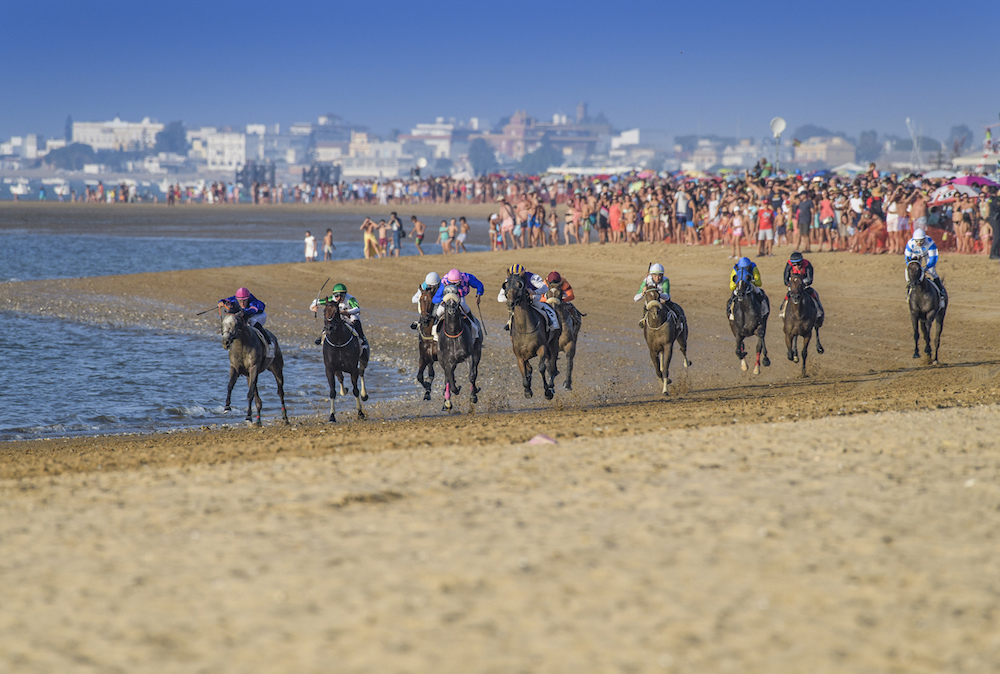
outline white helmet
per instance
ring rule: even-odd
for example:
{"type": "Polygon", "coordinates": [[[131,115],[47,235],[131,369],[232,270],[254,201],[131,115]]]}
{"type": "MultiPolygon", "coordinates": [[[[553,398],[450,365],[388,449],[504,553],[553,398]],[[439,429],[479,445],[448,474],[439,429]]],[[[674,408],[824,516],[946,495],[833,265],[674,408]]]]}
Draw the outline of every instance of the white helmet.
{"type": "Polygon", "coordinates": [[[435,272],[431,272],[426,275],[424,283],[429,286],[439,285],[441,280],[439,275],[435,272]]]}
{"type": "Polygon", "coordinates": [[[649,266],[649,274],[657,274],[655,273],[664,274],[664,268],[660,263],[655,263],[649,266]]]}
{"type": "Polygon", "coordinates": [[[924,230],[919,228],[914,230],[912,238],[917,241],[922,241],[926,239],[926,234],[924,230]]]}

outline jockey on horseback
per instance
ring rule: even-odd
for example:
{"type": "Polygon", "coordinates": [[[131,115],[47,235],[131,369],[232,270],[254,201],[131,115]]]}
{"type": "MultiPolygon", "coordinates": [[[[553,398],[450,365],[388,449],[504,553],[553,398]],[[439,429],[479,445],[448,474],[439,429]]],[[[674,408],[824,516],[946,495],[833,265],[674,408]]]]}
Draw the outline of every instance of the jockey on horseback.
{"type": "MultiPolygon", "coordinates": [[[[572,303],[575,298],[575,294],[570,284],[556,271],[552,271],[545,280],[549,289],[548,292],[558,292],[558,300],[572,315],[576,317],[578,324],[582,322],[580,313],[572,303]]],[[[548,297],[545,302],[549,303],[548,297]]]]}
{"type": "Polygon", "coordinates": [[[941,292],[941,297],[945,296],[943,283],[939,277],[935,268],[938,260],[938,250],[934,241],[921,229],[915,229],[912,237],[906,245],[904,253],[904,257],[907,264],[911,261],[916,260],[920,262],[925,275],[929,276],[941,292]]]}
{"type": "MultiPolygon", "coordinates": [[[[686,322],[686,318],[682,310],[671,301],[670,292],[670,280],[664,276],[664,268],[660,263],[655,263],[650,265],[648,273],[641,283],[639,291],[634,297],[634,301],[639,301],[643,296],[645,292],[651,289],[658,289],[661,302],[665,304],[669,311],[673,312],[682,322],[686,322]]],[[[640,327],[644,327],[646,319],[645,314],[639,322],[640,327]]]]}
{"type": "Polygon", "coordinates": [[[732,294],[729,299],[727,307],[730,320],[735,320],[732,310],[732,305],[736,296],[737,280],[738,274],[746,274],[751,275],[752,281],[750,288],[754,293],[758,295],[761,303],[763,316],[769,315],[769,304],[766,297],[760,289],[762,285],[761,275],[756,264],[747,257],[741,257],[731,272],[730,281],[730,287],[732,294]]]}
{"type": "Polygon", "coordinates": [[[218,301],[218,307],[226,309],[232,313],[234,309],[242,311],[247,325],[255,327],[262,336],[266,344],[270,345],[271,341],[264,328],[267,316],[265,310],[265,304],[250,293],[246,287],[242,287],[237,290],[235,295],[218,301]]]}
{"type": "MultiPolygon", "coordinates": [[[[465,316],[472,323],[472,335],[474,341],[479,338],[480,330],[479,323],[472,313],[464,298],[472,289],[476,290],[477,305],[481,296],[485,291],[484,285],[473,275],[461,272],[457,269],[451,269],[442,280],[433,298],[436,308],[434,314],[439,318],[444,315],[443,299],[448,289],[454,288],[460,299],[460,305],[465,316]]],[[[437,335],[435,324],[434,330],[435,340],[437,335]]]]}
{"type": "MultiPolygon", "coordinates": [[[[429,272],[426,276],[424,281],[415,293],[411,300],[413,304],[419,304],[420,298],[424,291],[430,291],[436,295],[441,283],[441,277],[435,272],[429,272]]],[[[417,329],[419,323],[415,322],[410,324],[411,329],[417,329]]]]}
{"type": "MultiPolygon", "coordinates": [[[[525,280],[526,288],[531,295],[532,306],[548,319],[549,325],[552,330],[560,330],[560,325],[558,315],[550,305],[544,302],[544,296],[548,288],[547,282],[538,275],[528,271],[521,264],[513,264],[508,269],[508,275],[520,275],[525,280]]],[[[506,288],[502,286],[498,295],[498,302],[504,303],[507,301],[506,288]]],[[[505,330],[509,331],[513,313],[505,326],[505,330]]]]}
{"type": "MultiPolygon", "coordinates": [[[[369,348],[369,343],[363,331],[363,327],[360,320],[360,307],[356,299],[348,293],[345,284],[338,283],[332,288],[332,293],[329,297],[313,301],[309,310],[315,312],[318,306],[334,304],[338,306],[339,312],[344,318],[345,323],[354,331],[361,341],[362,351],[369,348]]],[[[314,343],[318,345],[322,343],[323,336],[314,343]]]]}
{"type": "MultiPolygon", "coordinates": [[[[816,292],[811,286],[814,278],[814,272],[812,264],[802,256],[801,252],[796,251],[791,254],[784,270],[783,279],[787,289],[790,285],[791,276],[799,276],[802,280],[802,286],[817,305],[819,320],[823,317],[825,312],[816,292]]],[[[778,315],[783,319],[788,298],[787,290],[778,315]]]]}

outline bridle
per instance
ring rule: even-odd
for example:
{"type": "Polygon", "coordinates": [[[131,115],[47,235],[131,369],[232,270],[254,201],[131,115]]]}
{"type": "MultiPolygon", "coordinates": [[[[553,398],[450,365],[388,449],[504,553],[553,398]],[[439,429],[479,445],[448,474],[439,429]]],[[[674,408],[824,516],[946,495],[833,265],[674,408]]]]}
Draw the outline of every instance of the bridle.
{"type": "MultiPolygon", "coordinates": [[[[459,324],[461,325],[461,329],[458,333],[453,335],[448,333],[442,321],[440,328],[445,336],[452,339],[456,339],[462,336],[465,330],[464,322],[459,319],[459,324]]],[[[447,304],[445,311],[446,315],[456,315],[459,311],[459,303],[451,299],[447,304]]]]}
{"type": "MultiPolygon", "coordinates": [[[[515,278],[520,278],[520,282],[513,293],[508,292],[508,305],[513,314],[513,306],[523,306],[526,311],[530,311],[530,300],[523,277],[516,275],[510,275],[506,284],[509,292],[512,290],[508,284],[515,278]]],[[[528,335],[541,332],[541,321],[535,324],[533,329],[522,334],[528,335]]],[[[513,336],[516,325],[514,321],[511,321],[511,327],[510,331],[513,336]]]]}
{"type": "Polygon", "coordinates": [[[334,348],[343,348],[350,344],[357,336],[347,323],[343,319],[339,312],[339,305],[336,305],[336,311],[333,315],[337,318],[332,317],[325,320],[324,331],[324,342],[334,348]],[[329,334],[331,325],[337,323],[348,328],[350,336],[343,344],[334,344],[329,338],[329,334]]]}
{"type": "Polygon", "coordinates": [[[656,314],[659,318],[660,314],[660,309],[663,309],[663,304],[659,298],[659,292],[656,288],[651,288],[644,293],[644,297],[656,293],[656,297],[657,298],[645,301],[645,315],[647,319],[646,326],[649,330],[658,331],[667,326],[670,320],[669,314],[658,327],[650,327],[648,323],[648,316],[652,307],[657,307],[656,314]]]}

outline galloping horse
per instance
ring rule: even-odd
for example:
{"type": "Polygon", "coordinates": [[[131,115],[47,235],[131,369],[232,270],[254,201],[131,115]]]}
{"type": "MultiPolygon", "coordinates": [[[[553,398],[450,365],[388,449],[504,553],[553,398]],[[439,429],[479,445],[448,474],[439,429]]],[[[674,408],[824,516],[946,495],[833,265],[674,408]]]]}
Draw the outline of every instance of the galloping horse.
{"type": "Polygon", "coordinates": [[[743,341],[748,337],[757,334],[757,358],[753,373],[759,375],[761,363],[766,367],[770,365],[765,342],[766,327],[768,315],[764,313],[766,296],[761,289],[760,293],[752,291],[752,280],[749,272],[740,268],[737,272],[736,296],[732,299],[730,326],[737,341],[736,354],[741,361],[741,369],[745,372],[748,368],[745,358],[747,354],[743,341]]]}
{"type": "Polygon", "coordinates": [[[913,358],[919,358],[919,337],[922,328],[925,344],[925,354],[930,356],[932,352],[930,344],[932,322],[938,327],[934,332],[934,343],[932,364],[937,365],[940,341],[948,300],[947,291],[942,286],[940,292],[937,285],[925,275],[920,260],[912,260],[907,264],[908,296],[915,345],[913,358]]]}
{"type": "Polygon", "coordinates": [[[438,346],[432,333],[432,326],[434,321],[433,310],[433,298],[435,291],[422,288],[418,304],[420,315],[418,322],[418,369],[417,380],[425,390],[424,400],[430,400],[433,381],[435,376],[434,367],[434,362],[438,360],[438,346]],[[428,370],[428,377],[425,381],[424,374],[425,369],[428,370]]]}
{"type": "Polygon", "coordinates": [[[546,317],[532,307],[532,299],[522,275],[510,274],[504,284],[508,308],[512,314],[510,330],[513,352],[517,360],[522,377],[525,398],[531,398],[533,394],[531,387],[532,367],[529,361],[536,356],[539,360],[538,365],[542,378],[545,397],[551,400],[554,395],[554,378],[557,374],[557,360],[561,330],[550,330],[546,317]]]}
{"type": "Polygon", "coordinates": [[[344,372],[351,376],[352,392],[355,397],[358,419],[365,419],[361,403],[368,400],[364,382],[364,375],[369,359],[369,349],[362,349],[361,341],[353,329],[345,322],[337,304],[332,303],[325,306],[324,319],[323,354],[327,379],[329,384],[330,411],[329,422],[336,422],[335,413],[335,401],[337,394],[335,382],[339,382],[341,395],[346,396],[347,392],[344,386],[344,372]]]}
{"type": "Polygon", "coordinates": [[[282,416],[285,423],[289,423],[284,399],[283,380],[283,359],[281,350],[276,338],[269,330],[267,334],[274,347],[273,357],[267,358],[267,345],[258,333],[257,329],[247,325],[243,311],[238,310],[224,315],[221,325],[222,343],[229,353],[230,364],[229,379],[224,410],[231,411],[231,393],[240,375],[246,376],[248,383],[246,422],[252,422],[252,403],[256,401],[257,416],[255,424],[260,427],[262,403],[258,390],[257,383],[260,373],[265,370],[271,371],[276,379],[278,394],[281,402],[282,416]]]}
{"type": "Polygon", "coordinates": [[[563,304],[561,300],[562,289],[558,287],[550,287],[546,294],[545,300],[556,312],[560,320],[561,332],[558,345],[558,349],[566,355],[567,363],[565,389],[572,390],[572,378],[573,366],[579,333],[582,327],[582,320],[583,314],[570,305],[563,304]]]}
{"type": "Polygon", "coordinates": [[[669,368],[672,357],[674,341],[677,341],[684,359],[684,368],[689,367],[690,363],[686,354],[688,331],[687,321],[673,312],[661,301],[659,288],[648,288],[643,295],[645,310],[644,334],[655,371],[662,384],[662,395],[668,395],[667,387],[671,382],[669,375],[669,368]]]}
{"type": "Polygon", "coordinates": [[[809,346],[814,328],[817,342],[816,349],[817,353],[822,354],[824,350],[819,338],[819,329],[823,326],[824,318],[819,316],[818,307],[808,291],[803,287],[801,276],[791,275],[788,291],[788,301],[786,305],[783,325],[787,350],[788,361],[799,362],[800,354],[797,348],[797,341],[799,337],[803,338],[801,354],[801,377],[808,377],[806,370],[806,362],[809,346]]]}
{"type": "Polygon", "coordinates": [[[471,320],[463,316],[460,297],[454,287],[448,287],[443,295],[444,314],[438,326],[438,360],[446,377],[444,410],[449,412],[452,408],[451,396],[459,394],[461,389],[455,382],[455,370],[458,364],[468,359],[470,360],[469,379],[471,386],[471,400],[473,404],[477,403],[479,389],[476,385],[479,364],[482,352],[482,332],[473,340],[471,320]]]}

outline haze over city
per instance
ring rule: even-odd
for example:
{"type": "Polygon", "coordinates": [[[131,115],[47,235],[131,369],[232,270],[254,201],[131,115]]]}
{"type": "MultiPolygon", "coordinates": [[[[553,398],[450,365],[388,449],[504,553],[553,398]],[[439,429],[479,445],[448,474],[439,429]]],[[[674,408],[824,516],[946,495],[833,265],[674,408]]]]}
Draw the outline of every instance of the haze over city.
{"type": "Polygon", "coordinates": [[[280,6],[262,2],[228,3],[116,4],[99,8],[66,2],[6,6],[7,33],[0,46],[0,60],[8,65],[0,137],[31,133],[60,137],[67,114],[78,120],[131,119],[183,120],[187,126],[292,123],[330,112],[382,134],[441,116],[496,121],[520,109],[543,120],[560,111],[572,116],[577,101],[589,100],[591,113],[604,113],[616,128],[655,129],[678,135],[697,133],[764,138],[770,118],[782,114],[792,129],[809,122],[855,137],[865,129],[906,137],[905,119],[910,116],[926,135],[944,140],[953,125],[966,124],[976,131],[997,119],[996,87],[989,78],[999,59],[991,50],[996,4],[973,1],[952,12],[930,3],[774,3],[769,7],[739,3],[648,3],[619,8],[603,3],[437,3],[431,8],[405,3],[302,3],[280,6]]]}

